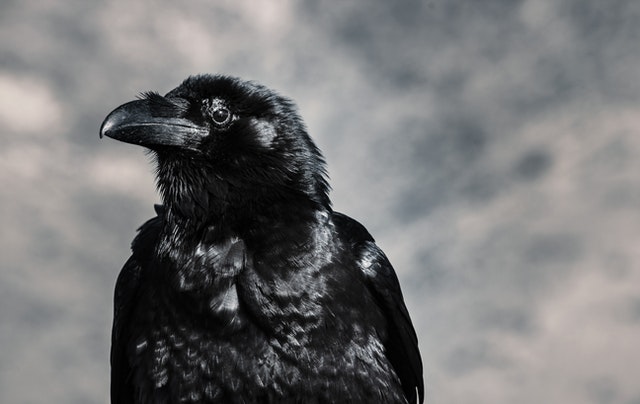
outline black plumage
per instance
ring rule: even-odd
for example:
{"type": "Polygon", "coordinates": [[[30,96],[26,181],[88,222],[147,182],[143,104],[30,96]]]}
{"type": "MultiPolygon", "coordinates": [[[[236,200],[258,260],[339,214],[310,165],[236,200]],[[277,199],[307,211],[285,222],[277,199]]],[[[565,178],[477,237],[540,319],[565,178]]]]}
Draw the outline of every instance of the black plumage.
{"type": "Polygon", "coordinates": [[[193,76],[164,96],[151,92],[112,111],[101,126],[101,135],[150,148],[157,164],[157,183],[164,204],[156,206],[157,216],[143,225],[132,245],[132,254],[117,279],[111,357],[111,399],[113,403],[347,403],[413,403],[423,401],[422,365],[416,337],[394,270],[363,225],[331,209],[323,157],[308,135],[291,101],[260,85],[225,76],[193,76]]]}

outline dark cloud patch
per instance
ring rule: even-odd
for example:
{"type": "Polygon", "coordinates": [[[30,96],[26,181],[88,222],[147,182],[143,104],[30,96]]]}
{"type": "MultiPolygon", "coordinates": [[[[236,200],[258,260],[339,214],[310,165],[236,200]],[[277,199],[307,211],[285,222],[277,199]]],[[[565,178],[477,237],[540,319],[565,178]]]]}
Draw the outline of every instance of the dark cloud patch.
{"type": "Polygon", "coordinates": [[[608,2],[605,4],[597,2],[588,2],[575,0],[570,2],[565,3],[560,6],[560,12],[573,23],[579,36],[594,47],[608,43],[612,45],[613,50],[617,51],[622,50],[611,41],[621,41],[632,40],[639,31],[637,25],[632,23],[633,19],[628,18],[640,15],[640,7],[635,3],[622,0],[616,0],[608,2]]]}
{"type": "Polygon", "coordinates": [[[576,77],[573,71],[573,60],[562,60],[566,55],[543,55],[533,62],[530,76],[514,84],[516,91],[509,91],[500,102],[514,114],[521,115],[529,119],[535,118],[539,114],[553,109],[556,105],[565,103],[578,95],[580,89],[583,94],[583,77],[576,77]]]}
{"type": "MultiPolygon", "coordinates": [[[[4,330],[0,334],[5,336],[14,335],[22,329],[35,329],[41,332],[52,325],[65,311],[64,307],[33,291],[21,291],[19,287],[4,284],[0,289],[3,296],[2,298],[5,303],[1,309],[3,320],[0,324],[0,329],[4,330]]],[[[20,268],[8,268],[18,272],[20,268]]]]}
{"type": "Polygon", "coordinates": [[[618,402],[618,392],[619,388],[616,382],[606,377],[602,377],[597,379],[589,381],[586,386],[587,393],[592,402],[598,404],[606,404],[618,402]]]}
{"type": "Polygon", "coordinates": [[[363,72],[371,80],[383,86],[394,90],[411,88],[412,86],[424,84],[427,80],[425,58],[434,53],[428,45],[433,39],[427,37],[429,24],[427,20],[431,8],[429,3],[417,1],[404,1],[400,3],[389,3],[381,1],[367,3],[365,13],[360,2],[350,1],[328,8],[322,6],[318,3],[306,2],[302,10],[306,14],[314,17],[309,19],[311,23],[330,33],[332,42],[338,47],[356,56],[363,72]]]}
{"type": "Polygon", "coordinates": [[[453,376],[463,376],[475,371],[481,370],[483,368],[496,368],[508,365],[506,358],[496,351],[492,344],[486,341],[481,340],[477,340],[469,344],[457,347],[449,352],[445,361],[445,367],[448,373],[453,376]]]}
{"type": "Polygon", "coordinates": [[[535,235],[527,241],[523,256],[526,262],[533,267],[554,264],[570,264],[578,258],[581,254],[581,248],[579,238],[572,234],[558,233],[553,234],[535,235]]]}
{"type": "Polygon", "coordinates": [[[605,3],[596,2],[574,1],[561,4],[558,8],[559,17],[567,20],[575,32],[576,44],[566,59],[567,72],[580,78],[580,85],[598,92],[608,99],[633,99],[639,88],[637,73],[632,66],[640,48],[640,26],[631,22],[640,17],[640,8],[637,3],[620,0],[605,3]]]}
{"type": "Polygon", "coordinates": [[[543,150],[530,150],[523,156],[517,162],[514,168],[514,173],[517,179],[528,181],[537,179],[542,176],[548,171],[552,164],[552,158],[549,153],[543,150]]]}
{"type": "Polygon", "coordinates": [[[100,108],[109,107],[111,106],[108,102],[103,102],[99,105],[95,105],[93,108],[88,107],[85,115],[78,116],[74,122],[70,122],[71,126],[70,130],[66,134],[74,144],[79,146],[85,149],[87,153],[91,152],[95,152],[95,148],[99,145],[99,131],[103,113],[100,112],[100,108]]]}
{"type": "Polygon", "coordinates": [[[480,314],[476,320],[479,327],[507,332],[511,334],[520,335],[527,335],[534,334],[536,330],[536,326],[534,322],[532,314],[525,309],[516,307],[509,307],[507,308],[492,308],[492,309],[480,314]]]}
{"type": "MultiPolygon", "coordinates": [[[[121,195],[105,192],[88,192],[78,199],[77,213],[78,213],[77,219],[82,221],[88,228],[92,228],[106,235],[128,234],[133,236],[136,228],[149,218],[153,216],[152,206],[145,207],[141,206],[139,200],[120,194],[121,195]],[[148,217],[143,216],[147,213],[148,217]]],[[[150,175],[149,181],[153,180],[150,175]]]]}
{"type": "Polygon", "coordinates": [[[407,281],[406,288],[411,289],[415,294],[421,293],[434,297],[441,294],[456,293],[460,286],[460,277],[455,273],[455,269],[447,266],[445,263],[441,262],[441,256],[435,251],[427,249],[414,258],[411,267],[415,270],[404,276],[407,281]]]}
{"type": "MultiPolygon", "coordinates": [[[[562,284],[565,279],[577,271],[576,266],[582,255],[582,239],[576,235],[560,232],[545,234],[537,234],[529,230],[527,223],[515,221],[511,223],[506,219],[488,225],[494,229],[486,232],[480,240],[465,249],[466,255],[455,261],[458,265],[448,268],[455,280],[453,284],[458,286],[457,294],[473,289],[477,297],[487,297],[487,303],[480,305],[475,305],[464,315],[470,318],[490,318],[490,322],[481,322],[477,324],[478,329],[490,328],[490,324],[500,328],[498,318],[503,317],[504,327],[511,323],[513,333],[519,333],[531,328],[533,323],[528,323],[539,299],[562,284]],[[516,325],[521,320],[521,327],[516,325]]],[[[442,256],[450,256],[445,251],[442,256]]],[[[465,238],[462,233],[458,238],[465,238]]]]}
{"type": "MultiPolygon", "coordinates": [[[[451,200],[456,194],[465,177],[477,169],[478,163],[486,149],[489,138],[479,122],[461,115],[456,119],[452,118],[439,123],[437,127],[429,127],[422,122],[416,121],[413,127],[405,132],[414,134],[406,137],[414,139],[408,143],[409,151],[408,159],[403,160],[410,166],[404,170],[413,170],[414,183],[397,200],[397,211],[402,220],[411,221],[418,217],[428,214],[433,210],[451,200]]],[[[476,183],[467,188],[467,192],[481,196],[491,185],[484,186],[484,177],[475,177],[476,183]]]]}
{"type": "Polygon", "coordinates": [[[475,167],[475,169],[469,173],[460,189],[460,198],[465,200],[473,204],[485,204],[497,197],[499,192],[505,192],[509,184],[504,177],[490,168],[482,167],[475,167]]]}
{"type": "Polygon", "coordinates": [[[34,259],[41,263],[56,259],[62,254],[65,247],[64,244],[64,240],[61,240],[59,236],[59,230],[52,227],[51,226],[41,225],[33,235],[33,243],[31,252],[34,259]]]}
{"type": "Polygon", "coordinates": [[[629,310],[630,318],[635,322],[640,322],[640,296],[637,297],[632,299],[629,303],[629,310]]]}
{"type": "Polygon", "coordinates": [[[423,187],[405,194],[405,198],[400,198],[400,202],[395,205],[395,215],[404,225],[416,219],[430,213],[442,204],[445,197],[436,190],[431,190],[427,187],[423,187]]]}
{"type": "Polygon", "coordinates": [[[425,91],[432,91],[437,95],[437,99],[444,104],[441,108],[445,110],[449,108],[455,111],[458,111],[450,103],[450,98],[459,99],[462,95],[465,88],[469,83],[470,76],[467,65],[454,65],[445,71],[440,73],[437,78],[435,78],[429,82],[429,88],[425,91]]]}

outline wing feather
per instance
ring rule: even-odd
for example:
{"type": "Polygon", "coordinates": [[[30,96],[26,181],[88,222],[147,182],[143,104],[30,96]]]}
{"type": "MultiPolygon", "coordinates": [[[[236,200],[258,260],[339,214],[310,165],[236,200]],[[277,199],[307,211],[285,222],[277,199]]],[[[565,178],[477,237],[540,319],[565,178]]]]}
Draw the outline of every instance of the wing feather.
{"type": "Polygon", "coordinates": [[[341,213],[334,212],[333,220],[340,233],[346,236],[355,252],[359,268],[364,275],[369,289],[383,311],[387,320],[387,339],[384,343],[388,358],[400,379],[407,401],[411,403],[424,402],[424,388],[422,362],[418,346],[417,336],[406,307],[397,276],[391,264],[383,252],[375,243],[373,238],[365,228],[355,220],[341,213]]]}
{"type": "MultiPolygon", "coordinates": [[[[111,400],[113,404],[126,404],[135,402],[135,395],[133,386],[130,381],[131,371],[127,348],[129,324],[132,313],[137,303],[141,287],[145,264],[149,261],[154,252],[154,248],[163,220],[158,216],[148,221],[139,228],[139,232],[132,244],[133,254],[124,265],[117,279],[114,296],[114,315],[112,331],[111,359],[111,400]]],[[[156,210],[160,216],[162,207],[156,205],[156,210]]]]}

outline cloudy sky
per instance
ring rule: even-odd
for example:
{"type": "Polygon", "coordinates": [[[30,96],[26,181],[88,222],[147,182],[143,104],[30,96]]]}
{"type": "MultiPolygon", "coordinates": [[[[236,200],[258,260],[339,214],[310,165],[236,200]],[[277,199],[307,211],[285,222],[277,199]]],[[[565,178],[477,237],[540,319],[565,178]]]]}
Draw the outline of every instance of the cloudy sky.
{"type": "Polygon", "coordinates": [[[107,403],[112,289],[138,225],[153,215],[152,205],[158,201],[150,163],[141,148],[98,138],[99,124],[110,110],[146,90],[169,91],[191,73],[219,72],[254,79],[296,100],[310,132],[328,159],[334,207],[365,223],[396,268],[421,341],[429,403],[640,403],[640,23],[640,1],[548,0],[317,1],[193,1],[186,5],[171,1],[110,2],[5,0],[0,5],[0,341],[0,403],[107,403]]]}

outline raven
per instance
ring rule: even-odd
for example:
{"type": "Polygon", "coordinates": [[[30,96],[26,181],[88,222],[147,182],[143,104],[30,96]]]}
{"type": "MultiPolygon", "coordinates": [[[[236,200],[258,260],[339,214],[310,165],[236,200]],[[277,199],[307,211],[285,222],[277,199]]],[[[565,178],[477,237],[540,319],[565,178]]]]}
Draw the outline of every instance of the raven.
{"type": "Polygon", "coordinates": [[[132,244],[132,254],[118,276],[115,290],[111,356],[111,402],[118,403],[420,403],[424,400],[421,358],[415,333],[394,270],[367,230],[354,219],[332,210],[324,159],[309,135],[292,101],[259,84],[224,75],[193,75],[164,96],[152,91],[111,111],[102,124],[99,135],[147,147],[157,166],[157,185],[164,204],[155,206],[157,215],[141,226],[132,244]]]}

